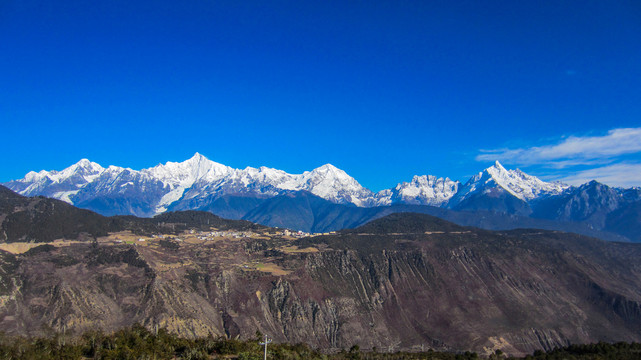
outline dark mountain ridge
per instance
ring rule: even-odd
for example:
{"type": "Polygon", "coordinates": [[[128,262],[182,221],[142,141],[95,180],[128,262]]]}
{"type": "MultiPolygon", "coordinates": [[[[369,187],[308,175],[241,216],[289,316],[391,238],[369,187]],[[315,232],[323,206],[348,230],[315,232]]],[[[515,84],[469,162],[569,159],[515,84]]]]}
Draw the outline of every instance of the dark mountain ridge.
{"type": "Polygon", "coordinates": [[[160,233],[178,233],[187,229],[207,229],[214,227],[221,229],[236,229],[240,230],[255,229],[262,229],[263,227],[244,220],[227,220],[207,212],[197,211],[167,212],[151,218],[140,218],[133,216],[120,216],[106,217],[88,210],[77,208],[62,201],[44,197],[24,197],[0,185],[0,241],[9,242],[46,242],[58,239],[89,239],[105,236],[109,233],[129,230],[135,233],[143,234],[160,233]]]}
{"type": "Polygon", "coordinates": [[[432,215],[463,226],[472,226],[492,230],[506,230],[520,228],[535,228],[573,232],[612,241],[630,241],[625,236],[618,233],[617,227],[612,227],[610,231],[598,230],[586,224],[577,222],[535,218],[516,215],[503,212],[482,210],[470,211],[459,211],[424,205],[408,205],[400,204],[367,208],[350,205],[335,204],[307,192],[297,192],[262,200],[261,205],[249,212],[243,219],[269,226],[284,227],[315,233],[322,233],[344,229],[355,228],[368,222],[393,213],[420,213],[432,215]]]}
{"type": "Polygon", "coordinates": [[[340,233],[346,234],[353,233],[361,233],[382,235],[389,234],[430,234],[434,232],[458,232],[467,231],[467,228],[431,215],[418,213],[394,213],[384,217],[371,221],[354,229],[348,230],[344,230],[340,233]]]}

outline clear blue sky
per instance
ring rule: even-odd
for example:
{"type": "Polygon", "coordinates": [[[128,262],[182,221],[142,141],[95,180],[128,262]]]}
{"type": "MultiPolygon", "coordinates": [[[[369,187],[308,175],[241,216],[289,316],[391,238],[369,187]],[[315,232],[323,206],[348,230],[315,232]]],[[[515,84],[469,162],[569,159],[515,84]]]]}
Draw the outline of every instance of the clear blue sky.
{"type": "Polygon", "coordinates": [[[0,165],[0,182],[23,177],[29,170],[60,170],[84,157],[99,163],[140,169],[169,161],[183,161],[198,151],[213,160],[233,167],[270,166],[296,174],[329,162],[343,169],[372,191],[388,188],[417,174],[430,174],[463,180],[499,159],[508,168],[519,167],[535,176],[578,182],[590,174],[610,173],[608,182],[641,186],[641,1],[614,1],[119,1],[63,1],[0,0],[0,131],[4,152],[0,165]]]}

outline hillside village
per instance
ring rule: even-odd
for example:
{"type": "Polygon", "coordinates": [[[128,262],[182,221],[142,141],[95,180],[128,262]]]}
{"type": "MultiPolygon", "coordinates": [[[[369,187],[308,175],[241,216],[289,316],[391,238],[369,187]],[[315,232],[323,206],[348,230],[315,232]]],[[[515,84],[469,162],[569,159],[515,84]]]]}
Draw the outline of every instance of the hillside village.
{"type": "Polygon", "coordinates": [[[284,240],[292,240],[316,236],[337,234],[336,232],[316,233],[309,233],[301,231],[295,231],[287,229],[274,229],[270,231],[261,232],[229,230],[220,230],[213,228],[209,231],[198,231],[193,229],[186,231],[179,235],[157,234],[145,237],[137,236],[129,231],[114,233],[107,237],[100,240],[100,242],[111,242],[120,244],[125,243],[133,244],[157,241],[162,240],[170,240],[178,242],[199,243],[210,241],[237,239],[266,239],[281,238],[284,240]]]}

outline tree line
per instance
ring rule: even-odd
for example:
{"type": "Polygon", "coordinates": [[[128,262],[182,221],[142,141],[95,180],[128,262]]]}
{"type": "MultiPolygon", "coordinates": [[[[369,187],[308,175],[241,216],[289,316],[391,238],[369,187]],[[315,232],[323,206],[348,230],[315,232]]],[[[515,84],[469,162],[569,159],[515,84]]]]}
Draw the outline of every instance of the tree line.
{"type": "MultiPolygon", "coordinates": [[[[61,334],[45,338],[31,338],[10,336],[0,333],[0,359],[99,359],[108,360],[147,359],[151,360],[172,359],[199,360],[220,359],[263,360],[263,347],[258,343],[263,335],[257,332],[255,339],[241,340],[210,336],[194,339],[183,338],[162,329],[155,333],[140,325],[135,325],[108,335],[100,331],[88,332],[79,337],[72,337],[61,334]]],[[[431,351],[416,353],[403,352],[387,353],[372,351],[361,351],[356,344],[348,350],[342,350],[336,353],[328,354],[304,344],[271,343],[268,347],[268,359],[281,360],[420,360],[470,360],[484,358],[473,352],[458,353],[431,351]]],[[[606,359],[629,360],[641,358],[641,343],[619,343],[613,344],[600,342],[596,344],[574,345],[545,352],[538,350],[532,354],[519,358],[511,357],[498,350],[487,358],[492,360],[505,359],[540,360],[602,360],[606,359]]]]}

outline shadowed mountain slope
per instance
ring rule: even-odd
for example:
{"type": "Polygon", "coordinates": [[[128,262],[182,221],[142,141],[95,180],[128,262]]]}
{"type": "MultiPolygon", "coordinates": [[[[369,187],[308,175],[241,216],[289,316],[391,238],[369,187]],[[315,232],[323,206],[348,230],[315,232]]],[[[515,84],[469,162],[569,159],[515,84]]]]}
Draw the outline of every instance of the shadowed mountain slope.
{"type": "Polygon", "coordinates": [[[62,238],[75,239],[84,234],[91,236],[104,236],[112,227],[111,221],[107,218],[91,211],[77,208],[62,201],[43,197],[36,197],[30,198],[19,195],[4,187],[0,186],[0,241],[49,241],[62,238]]]}
{"type": "Polygon", "coordinates": [[[352,230],[344,230],[343,233],[350,233],[387,234],[419,234],[435,232],[456,232],[465,231],[466,228],[431,215],[415,213],[395,213],[367,223],[352,230]]]}
{"type": "Polygon", "coordinates": [[[432,215],[463,226],[473,226],[490,230],[504,230],[520,228],[535,228],[573,232],[612,241],[628,241],[628,239],[616,233],[596,230],[582,223],[525,217],[501,212],[487,211],[458,211],[429,206],[399,204],[395,205],[366,208],[340,204],[335,204],[306,192],[297,192],[264,200],[260,205],[242,218],[250,221],[268,226],[283,227],[315,233],[321,233],[345,229],[355,228],[373,220],[395,213],[419,213],[432,215]]]}
{"type": "Polygon", "coordinates": [[[135,233],[175,233],[188,229],[207,229],[214,227],[221,229],[258,229],[264,227],[244,220],[227,220],[210,213],[198,211],[170,212],[164,213],[153,218],[139,218],[132,216],[122,216],[106,217],[87,210],[77,208],[62,201],[44,197],[26,197],[19,195],[4,187],[0,186],[0,241],[9,242],[45,242],[57,239],[90,239],[106,235],[110,232],[129,230],[135,233]]]}
{"type": "Polygon", "coordinates": [[[605,230],[620,233],[635,242],[641,242],[641,201],[637,201],[620,208],[607,215],[605,222],[605,230]]]}

